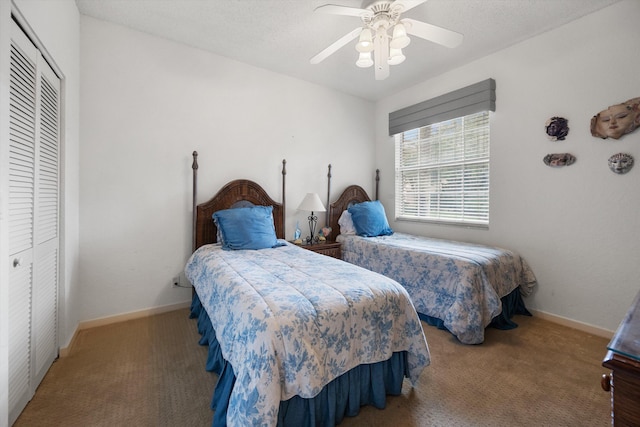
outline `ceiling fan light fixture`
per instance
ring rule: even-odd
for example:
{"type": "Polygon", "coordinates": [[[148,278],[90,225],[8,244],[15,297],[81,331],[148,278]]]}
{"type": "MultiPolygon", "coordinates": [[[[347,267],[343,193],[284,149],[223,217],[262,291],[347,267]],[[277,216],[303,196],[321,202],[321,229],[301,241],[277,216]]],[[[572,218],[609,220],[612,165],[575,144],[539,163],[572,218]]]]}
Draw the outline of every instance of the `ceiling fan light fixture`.
{"type": "Polygon", "coordinates": [[[403,62],[406,58],[401,49],[390,48],[389,58],[388,61],[389,65],[397,65],[403,62]]]}
{"type": "Polygon", "coordinates": [[[356,46],[356,50],[361,53],[366,52],[371,52],[374,48],[372,37],[372,31],[368,28],[364,28],[360,34],[359,40],[356,46]]]}
{"type": "Polygon", "coordinates": [[[318,7],[314,10],[336,15],[344,15],[360,18],[361,24],[310,59],[310,64],[317,64],[347,44],[359,39],[354,48],[360,53],[356,63],[357,67],[366,68],[373,66],[376,80],[384,80],[390,76],[390,66],[400,64],[406,60],[402,50],[410,44],[411,40],[408,35],[433,42],[449,48],[459,47],[463,40],[463,35],[445,28],[408,18],[402,18],[403,13],[426,2],[428,0],[362,0],[366,5],[361,8],[328,4],[318,7]]]}
{"type": "Polygon", "coordinates": [[[397,23],[393,28],[393,35],[392,39],[390,43],[390,47],[396,49],[400,49],[404,48],[409,45],[410,39],[407,35],[405,26],[401,23],[397,23]]]}
{"type": "Polygon", "coordinates": [[[371,56],[371,52],[360,52],[358,60],[356,61],[356,65],[361,68],[367,68],[373,66],[374,62],[371,56]]]}

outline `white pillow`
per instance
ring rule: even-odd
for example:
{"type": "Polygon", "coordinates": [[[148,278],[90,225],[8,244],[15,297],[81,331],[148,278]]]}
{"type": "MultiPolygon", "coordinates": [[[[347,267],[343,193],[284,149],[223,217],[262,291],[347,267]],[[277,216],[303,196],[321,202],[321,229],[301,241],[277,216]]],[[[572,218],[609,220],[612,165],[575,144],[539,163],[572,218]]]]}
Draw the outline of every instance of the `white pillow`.
{"type": "Polygon", "coordinates": [[[351,215],[346,209],[341,215],[338,221],[340,228],[340,234],[347,235],[356,235],[356,230],[351,215]]]}

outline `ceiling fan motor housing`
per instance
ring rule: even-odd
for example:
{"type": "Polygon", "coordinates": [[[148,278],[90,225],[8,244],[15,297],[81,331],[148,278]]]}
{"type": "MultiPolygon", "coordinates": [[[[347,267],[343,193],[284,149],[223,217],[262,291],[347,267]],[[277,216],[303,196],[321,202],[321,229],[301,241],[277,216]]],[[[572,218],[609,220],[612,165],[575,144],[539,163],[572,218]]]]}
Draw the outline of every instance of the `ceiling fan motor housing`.
{"type": "Polygon", "coordinates": [[[402,11],[400,7],[391,8],[394,2],[390,1],[381,0],[373,3],[365,8],[372,13],[370,14],[363,14],[361,19],[366,26],[374,30],[376,30],[380,28],[387,29],[391,27],[397,23],[399,19],[401,11],[402,11]]]}

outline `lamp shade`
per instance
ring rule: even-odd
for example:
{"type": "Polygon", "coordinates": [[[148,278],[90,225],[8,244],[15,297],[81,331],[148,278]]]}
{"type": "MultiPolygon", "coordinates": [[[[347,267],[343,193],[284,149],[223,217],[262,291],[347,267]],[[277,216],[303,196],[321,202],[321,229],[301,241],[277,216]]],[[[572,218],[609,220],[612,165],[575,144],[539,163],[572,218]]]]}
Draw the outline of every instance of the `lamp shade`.
{"type": "Polygon", "coordinates": [[[370,52],[374,49],[371,30],[368,28],[364,28],[360,34],[359,40],[355,47],[358,52],[370,52]]]}
{"type": "Polygon", "coordinates": [[[374,62],[371,57],[371,52],[361,52],[357,61],[356,60],[356,65],[361,68],[365,68],[370,67],[374,65],[374,62]]]}
{"type": "Polygon", "coordinates": [[[387,62],[391,65],[397,65],[403,62],[406,58],[402,52],[402,49],[398,49],[390,48],[390,56],[387,62]]]}
{"type": "Polygon", "coordinates": [[[410,40],[407,34],[405,26],[401,23],[399,23],[394,26],[393,31],[393,35],[392,39],[390,43],[390,47],[396,49],[401,49],[406,47],[410,42],[410,40]]]}
{"type": "Polygon", "coordinates": [[[318,194],[316,193],[307,193],[305,197],[298,207],[298,210],[304,211],[319,212],[324,212],[325,208],[318,194]]]}

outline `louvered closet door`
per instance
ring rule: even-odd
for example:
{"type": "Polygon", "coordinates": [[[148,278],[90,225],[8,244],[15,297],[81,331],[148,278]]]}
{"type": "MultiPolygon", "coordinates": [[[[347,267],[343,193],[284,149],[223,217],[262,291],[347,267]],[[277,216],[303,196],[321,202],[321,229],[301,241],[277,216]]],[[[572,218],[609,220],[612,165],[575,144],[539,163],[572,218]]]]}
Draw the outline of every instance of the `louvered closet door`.
{"type": "Polygon", "coordinates": [[[34,233],[35,243],[34,263],[32,333],[35,379],[35,386],[39,384],[56,357],[58,352],[57,339],[57,317],[59,246],[59,122],[59,103],[60,81],[41,55],[38,70],[39,85],[37,135],[35,221],[34,233]]]}
{"type": "Polygon", "coordinates": [[[57,306],[59,251],[59,108],[60,81],[39,52],[16,24],[12,23],[11,63],[10,68],[10,120],[8,201],[9,255],[9,412],[9,422],[13,423],[32,396],[57,354],[57,306]]]}

